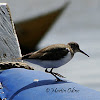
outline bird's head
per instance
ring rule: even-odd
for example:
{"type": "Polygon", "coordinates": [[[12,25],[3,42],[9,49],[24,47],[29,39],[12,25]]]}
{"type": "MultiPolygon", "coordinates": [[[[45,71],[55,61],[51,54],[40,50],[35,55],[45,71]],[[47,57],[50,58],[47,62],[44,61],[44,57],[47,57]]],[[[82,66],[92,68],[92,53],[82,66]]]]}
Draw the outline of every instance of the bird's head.
{"type": "Polygon", "coordinates": [[[74,53],[79,52],[83,53],[84,54],[89,57],[86,53],[81,50],[78,43],[74,42],[72,42],[68,43],[68,44],[73,51],[74,53]]]}

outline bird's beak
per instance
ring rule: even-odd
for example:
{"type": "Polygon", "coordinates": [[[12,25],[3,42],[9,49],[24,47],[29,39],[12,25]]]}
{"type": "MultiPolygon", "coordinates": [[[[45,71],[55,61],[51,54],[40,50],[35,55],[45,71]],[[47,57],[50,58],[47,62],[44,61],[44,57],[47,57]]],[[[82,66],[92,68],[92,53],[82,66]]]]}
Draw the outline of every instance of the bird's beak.
{"type": "Polygon", "coordinates": [[[86,53],[81,50],[78,51],[84,54],[89,57],[90,56],[86,54],[86,53]]]}

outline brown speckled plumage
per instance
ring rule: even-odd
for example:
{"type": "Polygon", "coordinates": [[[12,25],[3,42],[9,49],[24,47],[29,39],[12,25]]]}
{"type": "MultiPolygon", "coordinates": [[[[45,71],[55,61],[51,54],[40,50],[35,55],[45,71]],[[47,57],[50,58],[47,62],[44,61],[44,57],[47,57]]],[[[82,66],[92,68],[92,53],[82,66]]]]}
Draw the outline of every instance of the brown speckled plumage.
{"type": "Polygon", "coordinates": [[[28,54],[23,56],[22,59],[34,59],[47,60],[59,60],[68,54],[69,50],[65,48],[67,48],[67,45],[61,44],[54,44],[56,45],[52,45],[42,49],[35,52],[31,53],[28,54]]]}

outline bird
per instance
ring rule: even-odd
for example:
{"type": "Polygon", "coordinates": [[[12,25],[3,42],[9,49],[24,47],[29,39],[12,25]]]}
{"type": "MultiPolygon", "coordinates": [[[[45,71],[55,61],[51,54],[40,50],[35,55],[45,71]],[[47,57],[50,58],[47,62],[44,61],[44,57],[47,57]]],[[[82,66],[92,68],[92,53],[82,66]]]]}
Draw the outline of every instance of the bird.
{"type": "Polygon", "coordinates": [[[88,55],[80,49],[79,44],[75,42],[70,42],[67,44],[54,44],[46,47],[37,51],[30,53],[27,54],[22,56],[22,57],[19,58],[19,59],[28,61],[34,64],[40,65],[41,67],[46,68],[45,71],[46,72],[51,74],[56,77],[57,82],[58,81],[63,81],[59,78],[60,77],[65,78],[65,77],[57,73],[53,72],[53,69],[56,68],[60,67],[65,64],[69,62],[73,57],[76,52],[78,52],[82,53],[87,56],[89,57],[89,55],[88,55]],[[49,71],[46,69],[51,68],[51,70],[49,71]],[[60,76],[58,77],[56,76],[60,76]]]}

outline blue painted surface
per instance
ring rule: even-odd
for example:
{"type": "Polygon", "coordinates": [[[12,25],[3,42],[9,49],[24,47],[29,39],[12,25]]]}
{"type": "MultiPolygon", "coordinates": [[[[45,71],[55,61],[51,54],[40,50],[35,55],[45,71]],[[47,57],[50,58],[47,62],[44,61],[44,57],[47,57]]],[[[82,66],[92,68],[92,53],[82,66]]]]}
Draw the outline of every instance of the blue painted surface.
{"type": "Polygon", "coordinates": [[[57,82],[55,81],[55,77],[54,77],[50,74],[43,72],[39,71],[29,70],[20,68],[17,68],[13,69],[9,69],[1,72],[0,75],[0,82],[2,83],[2,87],[4,87],[0,89],[0,99],[7,98],[7,100],[100,100],[100,92],[98,92],[94,90],[88,88],[75,83],[69,81],[65,81],[57,82]]]}

